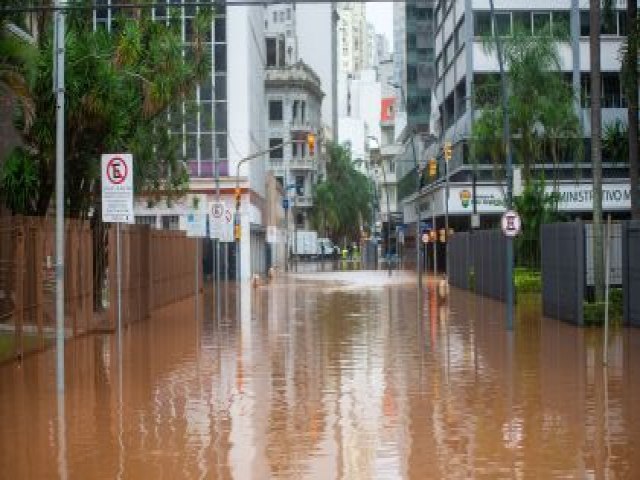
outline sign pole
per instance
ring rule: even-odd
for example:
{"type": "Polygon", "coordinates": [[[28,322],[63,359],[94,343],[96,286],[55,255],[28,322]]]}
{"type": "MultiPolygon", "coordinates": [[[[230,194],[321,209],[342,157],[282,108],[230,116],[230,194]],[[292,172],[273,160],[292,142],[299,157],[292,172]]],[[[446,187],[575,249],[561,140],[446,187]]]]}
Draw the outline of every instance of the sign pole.
{"type": "Polygon", "coordinates": [[[610,282],[610,273],[611,269],[610,265],[611,259],[611,214],[608,215],[606,243],[605,242],[606,253],[606,279],[605,302],[604,338],[603,353],[603,363],[606,367],[608,363],[608,349],[609,327],[609,304],[610,282]]]}
{"type": "MultiPolygon", "coordinates": [[[[494,33],[494,39],[496,46],[500,74],[501,88],[501,95],[503,122],[503,140],[505,144],[506,156],[506,182],[507,186],[506,199],[506,209],[511,211],[513,204],[513,165],[508,106],[508,96],[507,81],[502,50],[502,42],[500,36],[494,33]]],[[[508,236],[506,248],[506,269],[505,273],[507,285],[506,286],[506,327],[509,331],[513,330],[514,308],[514,282],[513,278],[514,270],[514,247],[512,238],[508,236]]],[[[490,16],[492,24],[496,24],[496,17],[494,4],[494,0],[490,0],[490,16]]]]}
{"type": "MultiPolygon", "coordinates": [[[[218,322],[220,318],[220,311],[219,307],[221,295],[220,294],[220,238],[214,239],[215,245],[215,282],[216,286],[215,291],[215,297],[218,319],[218,322]]],[[[219,149],[216,145],[215,177],[216,185],[216,202],[220,204],[220,174],[219,165],[219,149]]]]}
{"type": "MultiPolygon", "coordinates": [[[[55,228],[56,262],[55,270],[56,286],[55,306],[56,310],[56,383],[58,393],[64,393],[65,366],[64,361],[64,322],[65,318],[64,299],[64,244],[65,240],[64,233],[64,170],[65,94],[64,86],[65,78],[65,14],[63,10],[56,10],[55,14],[54,37],[54,62],[55,68],[54,89],[56,100],[56,219],[55,228]]],[[[56,0],[55,7],[64,6],[65,0],[56,0]]]]}
{"type": "Polygon", "coordinates": [[[432,203],[434,207],[432,210],[432,228],[436,235],[434,239],[433,246],[433,273],[434,277],[437,276],[437,239],[437,229],[435,213],[435,192],[434,190],[434,200],[432,203]]]}
{"type": "Polygon", "coordinates": [[[199,285],[199,270],[198,266],[199,262],[199,239],[196,239],[195,260],[195,312],[196,322],[198,319],[198,307],[199,285]]]}
{"type": "Polygon", "coordinates": [[[117,253],[116,251],[117,259],[117,308],[118,316],[117,320],[118,336],[118,348],[121,355],[122,351],[122,309],[121,286],[121,233],[120,222],[116,222],[116,245],[117,253]]]}

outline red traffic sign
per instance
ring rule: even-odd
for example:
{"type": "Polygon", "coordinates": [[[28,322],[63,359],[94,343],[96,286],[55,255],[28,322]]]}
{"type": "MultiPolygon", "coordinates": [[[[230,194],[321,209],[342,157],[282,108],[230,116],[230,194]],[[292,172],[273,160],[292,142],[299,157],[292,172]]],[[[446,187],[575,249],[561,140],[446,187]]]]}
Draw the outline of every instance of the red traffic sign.
{"type": "Polygon", "coordinates": [[[505,236],[510,237],[515,237],[520,234],[522,228],[522,224],[521,219],[518,213],[514,211],[510,210],[503,214],[501,221],[501,227],[503,232],[505,236]]]}
{"type": "Polygon", "coordinates": [[[129,173],[127,163],[123,158],[118,156],[114,156],[108,161],[106,169],[107,178],[111,184],[117,185],[121,184],[125,182],[129,173]]]}

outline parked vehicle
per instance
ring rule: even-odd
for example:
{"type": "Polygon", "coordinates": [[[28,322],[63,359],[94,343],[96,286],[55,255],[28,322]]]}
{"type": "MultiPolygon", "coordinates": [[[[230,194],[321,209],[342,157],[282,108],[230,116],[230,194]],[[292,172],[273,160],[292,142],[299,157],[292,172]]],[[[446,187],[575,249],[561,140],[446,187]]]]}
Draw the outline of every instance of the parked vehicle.
{"type": "Polygon", "coordinates": [[[290,248],[293,255],[303,258],[310,258],[316,256],[318,253],[318,245],[317,232],[315,231],[298,230],[298,231],[292,234],[290,240],[290,248]]]}

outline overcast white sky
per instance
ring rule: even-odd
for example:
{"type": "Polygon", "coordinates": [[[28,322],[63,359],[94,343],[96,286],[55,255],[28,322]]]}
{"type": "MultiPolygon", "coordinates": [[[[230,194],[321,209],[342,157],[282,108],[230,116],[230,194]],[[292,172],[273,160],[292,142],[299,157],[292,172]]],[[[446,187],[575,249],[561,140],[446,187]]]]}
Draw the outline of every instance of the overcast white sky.
{"type": "Polygon", "coordinates": [[[366,4],[368,22],[373,24],[377,32],[385,34],[389,42],[391,50],[393,51],[393,6],[392,2],[376,3],[371,2],[366,4]]]}

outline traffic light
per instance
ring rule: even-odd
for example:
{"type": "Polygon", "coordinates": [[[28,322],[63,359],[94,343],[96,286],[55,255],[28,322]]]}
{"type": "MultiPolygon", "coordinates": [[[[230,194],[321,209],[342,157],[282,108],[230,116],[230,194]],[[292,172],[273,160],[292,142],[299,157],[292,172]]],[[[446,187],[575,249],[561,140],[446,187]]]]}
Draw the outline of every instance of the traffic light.
{"type": "Polygon", "coordinates": [[[450,142],[445,142],[443,148],[445,161],[448,162],[451,160],[452,156],[452,146],[450,142]]]}
{"type": "Polygon", "coordinates": [[[236,210],[240,210],[241,202],[241,190],[240,188],[236,188],[235,190],[235,194],[236,210]]]}
{"type": "Polygon", "coordinates": [[[429,161],[429,167],[428,174],[429,172],[429,177],[435,177],[437,174],[437,163],[435,158],[431,158],[429,161]]]}
{"type": "Polygon", "coordinates": [[[309,156],[314,156],[315,154],[315,143],[316,139],[314,133],[308,133],[307,136],[307,144],[308,148],[309,156]]]}

